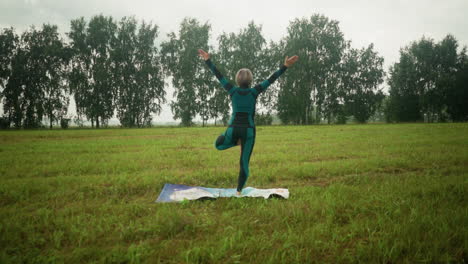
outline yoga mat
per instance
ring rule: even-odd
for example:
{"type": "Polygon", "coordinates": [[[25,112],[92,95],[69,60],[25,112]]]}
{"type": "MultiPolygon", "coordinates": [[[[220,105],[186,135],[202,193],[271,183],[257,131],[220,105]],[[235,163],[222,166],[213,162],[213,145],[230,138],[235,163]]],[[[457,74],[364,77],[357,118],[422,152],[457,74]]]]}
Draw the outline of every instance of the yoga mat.
{"type": "Polygon", "coordinates": [[[215,199],[221,197],[234,197],[238,198],[245,197],[262,197],[266,199],[274,197],[288,199],[289,197],[289,193],[288,189],[281,188],[267,189],[260,189],[249,187],[243,189],[240,196],[236,195],[236,189],[210,188],[195,186],[190,186],[174,184],[165,184],[156,202],[180,202],[186,200],[211,199],[215,199]]]}

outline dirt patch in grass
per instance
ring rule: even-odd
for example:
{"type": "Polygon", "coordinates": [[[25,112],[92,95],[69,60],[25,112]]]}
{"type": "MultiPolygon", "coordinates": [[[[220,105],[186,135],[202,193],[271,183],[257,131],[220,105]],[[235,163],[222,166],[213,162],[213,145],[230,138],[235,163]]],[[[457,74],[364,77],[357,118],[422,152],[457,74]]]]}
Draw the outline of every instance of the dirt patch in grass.
{"type": "Polygon", "coordinates": [[[423,168],[410,168],[392,167],[384,167],[386,168],[381,168],[377,169],[376,173],[393,174],[401,174],[411,172],[418,172],[426,170],[423,168]]]}
{"type": "Polygon", "coordinates": [[[354,156],[336,156],[334,157],[315,157],[311,159],[306,160],[303,162],[310,163],[318,162],[329,161],[342,160],[355,159],[359,159],[362,157],[354,156]]]}

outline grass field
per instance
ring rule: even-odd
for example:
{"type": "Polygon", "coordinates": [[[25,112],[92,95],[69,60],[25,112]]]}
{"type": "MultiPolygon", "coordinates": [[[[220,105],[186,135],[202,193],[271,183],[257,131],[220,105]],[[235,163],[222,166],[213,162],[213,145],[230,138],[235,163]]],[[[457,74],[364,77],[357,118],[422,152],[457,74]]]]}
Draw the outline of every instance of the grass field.
{"type": "Polygon", "coordinates": [[[215,138],[225,129],[221,127],[80,130],[0,131],[0,263],[235,263],[405,263],[426,262],[431,263],[468,262],[468,124],[415,124],[257,127],[257,138],[251,162],[251,175],[246,185],[259,188],[278,187],[290,188],[289,200],[252,198],[184,202],[177,204],[158,204],[154,202],[165,183],[234,188],[237,183],[239,148],[218,152],[214,147],[215,138]]]}

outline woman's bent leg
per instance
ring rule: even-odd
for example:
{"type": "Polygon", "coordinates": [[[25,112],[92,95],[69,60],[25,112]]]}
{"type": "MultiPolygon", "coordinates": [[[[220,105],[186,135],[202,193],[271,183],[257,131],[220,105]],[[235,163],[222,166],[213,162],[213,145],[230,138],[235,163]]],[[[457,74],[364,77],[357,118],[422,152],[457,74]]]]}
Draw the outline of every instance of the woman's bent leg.
{"type": "Polygon", "coordinates": [[[232,147],[236,145],[236,144],[233,143],[233,127],[228,127],[228,128],[222,135],[218,136],[217,140],[215,142],[215,147],[219,150],[224,150],[232,147]]]}

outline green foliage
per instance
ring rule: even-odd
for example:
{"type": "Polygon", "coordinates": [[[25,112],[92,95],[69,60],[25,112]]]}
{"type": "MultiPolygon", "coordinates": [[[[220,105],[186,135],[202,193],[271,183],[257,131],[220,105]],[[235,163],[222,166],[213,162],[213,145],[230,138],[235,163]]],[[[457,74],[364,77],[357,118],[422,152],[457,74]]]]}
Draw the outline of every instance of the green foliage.
{"type": "Polygon", "coordinates": [[[297,64],[290,70],[280,83],[280,89],[278,101],[278,113],[283,123],[303,124],[318,123],[324,118],[330,123],[334,121],[340,123],[346,122],[347,116],[353,115],[360,122],[366,122],[375,111],[383,98],[383,94],[378,87],[384,80],[383,59],[374,51],[373,44],[359,50],[350,48],[350,43],[345,40],[337,22],[321,15],[314,15],[309,19],[297,19],[290,23],[288,30],[288,36],[279,43],[279,53],[295,54],[299,55],[300,59],[297,64]]]}
{"type": "MultiPolygon", "coordinates": [[[[13,108],[14,105],[18,106],[18,100],[14,100],[19,96],[11,96],[4,99],[5,95],[5,88],[8,83],[12,78],[13,63],[15,56],[16,51],[18,48],[19,36],[15,32],[13,28],[5,28],[0,31],[0,100],[3,104],[4,112],[9,116],[2,118],[2,127],[9,127],[12,121],[12,115],[19,117],[19,107],[13,108]]],[[[19,124],[21,124],[21,118],[20,116],[19,124]]],[[[10,94],[12,91],[10,88],[10,94]]],[[[8,90],[6,92],[8,95],[8,90]]]]}
{"type": "Polygon", "coordinates": [[[78,115],[83,115],[90,119],[93,125],[93,127],[95,122],[98,129],[101,123],[105,123],[110,118],[114,115],[114,97],[116,93],[114,75],[112,65],[111,53],[113,49],[113,45],[116,41],[116,34],[117,26],[112,17],[106,17],[102,15],[98,15],[91,18],[88,24],[83,17],[71,21],[71,29],[68,35],[71,40],[71,47],[74,53],[72,61],[72,70],[70,74],[70,88],[74,95],[78,115]]]}
{"type": "Polygon", "coordinates": [[[6,83],[5,88],[2,92],[4,99],[4,111],[16,127],[35,128],[40,127],[44,116],[48,117],[51,128],[53,122],[58,120],[66,113],[69,101],[65,86],[65,81],[67,66],[70,55],[58,33],[57,26],[44,24],[40,30],[33,27],[23,33],[20,39],[16,38],[12,31],[5,31],[11,45],[15,44],[16,48],[10,51],[10,64],[6,63],[8,70],[3,71],[3,84],[6,83]]]}
{"type": "Polygon", "coordinates": [[[62,129],[67,129],[69,127],[69,123],[71,119],[67,118],[62,118],[60,121],[60,125],[62,129]]]}
{"type": "Polygon", "coordinates": [[[343,105],[341,105],[336,117],[336,124],[346,124],[347,120],[348,119],[347,114],[345,110],[345,106],[343,105]]]}
{"type": "Polygon", "coordinates": [[[18,45],[19,38],[15,32],[13,28],[5,28],[0,31],[0,100],[2,97],[2,92],[11,74],[11,67],[12,67],[11,63],[18,45]]]}
{"type": "Polygon", "coordinates": [[[466,46],[460,53],[458,57],[457,66],[457,70],[452,84],[448,86],[446,93],[446,102],[447,112],[452,120],[460,122],[461,121],[468,121],[468,104],[465,102],[468,102],[468,57],[466,53],[466,46]]]}
{"type": "Polygon", "coordinates": [[[79,127],[81,128],[84,127],[84,121],[81,117],[77,115],[77,117],[76,115],[73,119],[73,123],[79,127]]]}
{"type": "Polygon", "coordinates": [[[321,126],[288,126],[258,127],[254,153],[251,161],[248,185],[260,188],[287,187],[291,194],[289,200],[237,199],[221,199],[201,202],[191,201],[179,204],[158,204],[154,202],[165,183],[177,183],[198,186],[231,188],[236,185],[239,167],[239,147],[221,152],[214,148],[213,142],[222,129],[218,127],[198,128],[108,129],[104,130],[88,129],[25,131],[0,131],[0,215],[0,256],[0,263],[196,263],[418,263],[462,263],[467,255],[467,195],[468,123],[451,123],[447,124],[414,124],[321,126]]]}
{"type": "Polygon", "coordinates": [[[197,49],[209,50],[208,45],[209,34],[211,27],[208,23],[202,24],[194,18],[185,18],[181,23],[178,35],[173,32],[168,34],[169,40],[161,44],[162,61],[166,72],[172,75],[172,84],[175,90],[174,95],[176,101],[171,101],[171,108],[174,115],[174,119],[181,119],[181,124],[185,126],[191,126],[193,118],[199,113],[205,122],[209,116],[208,99],[212,93],[214,87],[207,79],[209,70],[203,63],[197,55],[197,49]]]}
{"type": "Polygon", "coordinates": [[[59,35],[57,26],[53,25],[44,25],[42,29],[42,42],[43,47],[37,47],[45,58],[40,61],[44,81],[41,89],[44,94],[44,111],[49,120],[49,127],[52,128],[52,123],[61,119],[65,115],[66,115],[69,103],[69,97],[67,92],[66,80],[68,68],[67,68],[71,55],[70,51],[65,46],[64,42],[59,35]]]}
{"type": "Polygon", "coordinates": [[[255,116],[255,124],[258,125],[262,126],[263,125],[271,125],[273,121],[273,119],[272,115],[268,112],[266,114],[264,113],[257,113],[255,116]]]}
{"type": "Polygon", "coordinates": [[[0,117],[0,129],[6,129],[10,127],[10,120],[7,119],[9,118],[4,117],[0,117]]]}
{"type": "Polygon", "coordinates": [[[423,37],[400,50],[400,60],[389,69],[390,95],[386,100],[380,88],[384,78],[383,59],[374,49],[373,44],[360,49],[352,49],[349,41],[345,40],[337,21],[320,14],[315,14],[308,18],[298,18],[290,22],[286,36],[277,42],[267,41],[263,35],[261,26],[252,21],[236,33],[223,33],[217,38],[218,46],[216,50],[209,46],[211,25],[207,22],[201,23],[193,18],[184,18],[177,33],[168,33],[169,39],[161,44],[161,53],[157,49],[158,27],[143,21],[139,23],[134,17],[124,17],[118,22],[109,16],[97,15],[87,21],[82,17],[71,21],[71,28],[67,35],[70,40],[69,46],[62,40],[55,25],[45,24],[39,29],[32,27],[18,36],[12,27],[0,30],[0,101],[3,105],[5,126],[32,128],[41,127],[44,119],[49,120],[49,127],[66,115],[70,94],[74,95],[78,120],[89,119],[93,127],[105,126],[116,113],[123,127],[142,127],[150,125],[154,114],[160,114],[162,105],[166,102],[165,80],[171,79],[175,100],[170,103],[174,118],[179,119],[184,126],[191,126],[197,116],[201,118],[203,126],[210,120],[227,124],[230,115],[229,97],[197,55],[197,48],[209,50],[214,62],[231,82],[235,82],[235,75],[240,68],[249,68],[254,74],[254,85],[262,81],[280,65],[286,55],[299,55],[299,61],[258,99],[258,110],[269,113],[276,112],[283,124],[344,123],[351,118],[360,123],[384,118],[389,122],[425,121],[429,122],[468,121],[468,61],[465,47],[458,52],[459,43],[454,36],[448,35],[439,42],[423,37]]]}
{"type": "MultiPolygon", "coordinates": [[[[341,94],[344,99],[344,107],[347,115],[352,115],[358,122],[363,123],[368,120],[380,105],[384,97],[383,92],[377,87],[382,83],[385,74],[383,68],[383,57],[378,56],[377,52],[373,50],[373,44],[370,44],[367,48],[363,48],[359,50],[353,49],[349,49],[345,55],[342,72],[343,75],[341,80],[343,85],[341,94]]],[[[342,114],[338,111],[338,115],[343,119],[342,114]]]]}
{"type": "Polygon", "coordinates": [[[432,39],[424,37],[418,41],[413,42],[406,47],[400,50],[400,61],[394,64],[390,70],[390,100],[387,111],[389,120],[398,121],[423,121],[432,122],[446,120],[447,113],[452,120],[466,120],[468,113],[464,102],[468,99],[465,64],[465,49],[457,54],[458,42],[452,35],[447,35],[441,42],[437,43],[432,39]]]}
{"type": "Polygon", "coordinates": [[[347,44],[336,20],[332,20],[322,15],[315,14],[308,19],[296,19],[290,23],[288,30],[288,34],[283,40],[280,45],[283,54],[294,54],[299,56],[299,61],[288,72],[280,83],[280,89],[278,97],[278,114],[283,123],[310,124],[312,120],[319,121],[323,115],[330,121],[333,115],[337,114],[339,110],[339,96],[338,89],[340,68],[340,64],[347,44]],[[312,112],[316,113],[314,117],[311,116],[312,112]]]}
{"type": "Polygon", "coordinates": [[[415,73],[415,69],[409,55],[406,51],[400,50],[400,61],[394,64],[390,69],[390,76],[389,80],[390,90],[390,100],[386,107],[387,119],[389,120],[404,122],[415,121],[419,121],[423,118],[420,112],[420,103],[416,88],[415,73]]]}
{"type": "Polygon", "coordinates": [[[116,39],[111,54],[111,59],[114,64],[112,69],[114,82],[115,94],[115,105],[117,112],[117,116],[124,127],[134,127],[151,126],[152,114],[159,114],[161,110],[161,105],[165,102],[164,77],[157,48],[155,46],[155,41],[158,35],[157,26],[143,22],[138,26],[137,21],[133,18],[122,18],[118,26],[116,39]]]}

